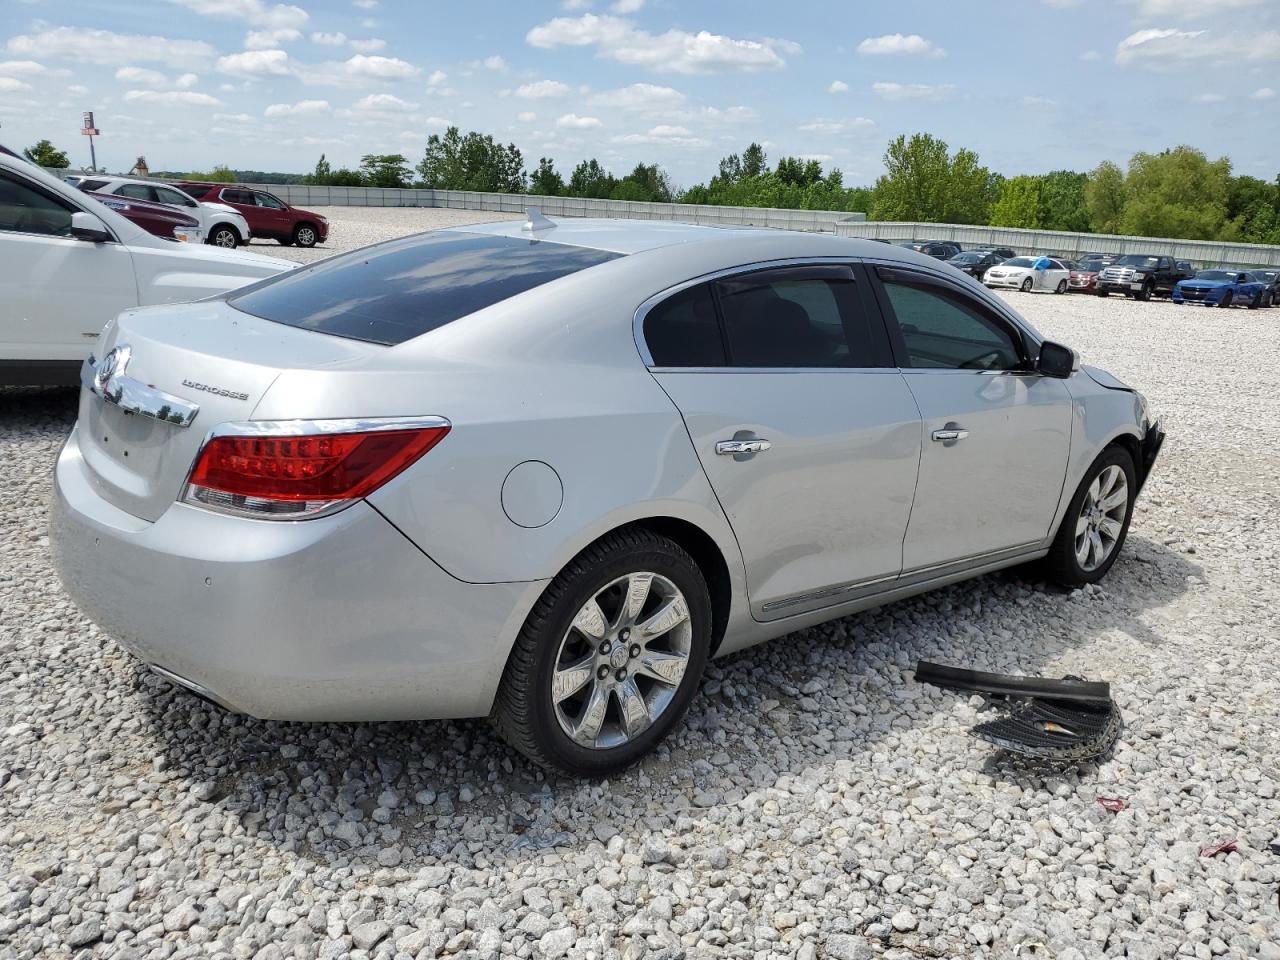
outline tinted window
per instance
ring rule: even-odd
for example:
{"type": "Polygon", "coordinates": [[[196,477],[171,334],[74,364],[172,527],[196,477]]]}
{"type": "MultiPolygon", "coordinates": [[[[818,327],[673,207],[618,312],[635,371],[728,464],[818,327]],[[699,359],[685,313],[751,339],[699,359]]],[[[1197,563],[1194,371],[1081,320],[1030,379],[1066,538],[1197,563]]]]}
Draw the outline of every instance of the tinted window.
{"type": "Polygon", "coordinates": [[[228,203],[233,203],[251,206],[255,205],[254,196],[250,191],[235,189],[223,189],[220,195],[221,200],[228,203]]]}
{"type": "Polygon", "coordinates": [[[72,211],[59,201],[46,194],[0,172],[0,231],[7,231],[69,237],[72,211]]]}
{"type": "Polygon", "coordinates": [[[154,200],[154,194],[152,188],[148,186],[140,184],[125,184],[120,186],[116,192],[117,195],[139,200],[148,201],[154,200]]]}
{"type": "Polygon", "coordinates": [[[737,367],[867,367],[876,365],[849,268],[832,267],[773,270],[717,281],[716,286],[722,314],[730,364],[737,367]],[[851,338],[847,328],[852,328],[855,335],[851,338]]]}
{"type": "Polygon", "coordinates": [[[644,337],[655,367],[700,367],[725,365],[725,352],[715,306],[709,286],[701,284],[679,292],[651,309],[644,319],[644,337]]]}
{"type": "Polygon", "coordinates": [[[195,202],[188,197],[174,189],[163,187],[155,187],[154,189],[159,202],[172,205],[188,207],[192,207],[196,206],[195,202]]]}
{"type": "Polygon", "coordinates": [[[1011,370],[1022,366],[1021,353],[1014,338],[1005,325],[981,305],[958,293],[932,284],[918,284],[886,278],[884,287],[901,333],[909,367],[917,368],[1011,370]]]}
{"type": "Polygon", "coordinates": [[[258,206],[271,209],[283,209],[283,204],[278,200],[270,195],[259,193],[252,194],[258,206]]]}
{"type": "Polygon", "coordinates": [[[76,184],[80,190],[90,192],[99,190],[109,182],[107,180],[99,179],[85,179],[76,184]]]}
{"type": "Polygon", "coordinates": [[[398,344],[545,283],[620,256],[612,252],[541,241],[449,231],[443,231],[398,240],[342,255],[255,285],[227,302],[240,310],[276,322],[338,336],[389,345],[398,344]]]}

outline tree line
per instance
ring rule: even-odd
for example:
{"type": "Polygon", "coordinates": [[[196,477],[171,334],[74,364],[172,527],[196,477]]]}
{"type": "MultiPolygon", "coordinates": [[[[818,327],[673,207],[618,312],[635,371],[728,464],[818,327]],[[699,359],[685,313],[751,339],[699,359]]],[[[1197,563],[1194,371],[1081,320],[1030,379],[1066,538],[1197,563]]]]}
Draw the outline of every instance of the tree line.
{"type": "MultiPolygon", "coordinates": [[[[846,187],[840,169],[826,169],[816,160],[783,155],[773,165],[758,142],[720,161],[718,171],[706,182],[679,189],[659,165],[642,163],[618,177],[595,158],[584,159],[564,174],[545,156],[528,172],[522,153],[513,143],[501,143],[488,134],[451,127],[442,135],[430,135],[422,159],[415,165],[403,154],[367,154],[356,169],[333,168],[323,154],[311,173],[295,179],[305,184],[464,190],[588,198],[866,212],[872,220],[968,224],[1127,235],[1280,244],[1280,175],[1270,181],[1233,173],[1229,157],[1212,160],[1194,147],[1181,145],[1156,153],[1136,152],[1125,168],[1106,160],[1088,172],[1057,170],[1046,174],[1006,177],[984,166],[974,151],[950,146],[930,133],[898,136],[888,144],[883,158],[886,172],[869,187],[846,187]]],[[[211,174],[188,176],[254,182],[290,182],[284,176],[215,167],[211,174]]],[[[48,159],[66,156],[43,140],[27,152],[48,159]]]]}

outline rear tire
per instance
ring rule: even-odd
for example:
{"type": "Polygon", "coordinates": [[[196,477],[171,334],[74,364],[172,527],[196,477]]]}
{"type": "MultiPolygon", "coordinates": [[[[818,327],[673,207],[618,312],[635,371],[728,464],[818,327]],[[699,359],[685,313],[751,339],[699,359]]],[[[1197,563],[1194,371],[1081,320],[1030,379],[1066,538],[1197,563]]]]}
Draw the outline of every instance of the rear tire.
{"type": "Polygon", "coordinates": [[[601,777],[628,767],[650,752],[682,718],[697,689],[710,648],[712,625],[711,599],[703,574],[689,554],[673,541],[644,529],[611,533],[582,552],[549,584],[529,615],[509,656],[490,719],[504,739],[533,762],[575,776],[601,777]],[[666,620],[655,623],[659,611],[671,611],[673,624],[660,632],[645,632],[643,625],[665,626],[666,620]],[[623,703],[639,709],[630,719],[623,703]]]}
{"type": "Polygon", "coordinates": [[[1052,580],[1064,586],[1073,587],[1100,581],[1113,565],[1127,537],[1136,493],[1136,472],[1132,456],[1122,446],[1110,446],[1100,455],[1089,468],[1069,504],[1049,552],[1042,562],[1045,574],[1052,580]]]}
{"type": "Polygon", "coordinates": [[[1066,294],[1068,289],[1068,282],[1064,278],[1058,285],[1055,291],[1056,294],[1061,295],[1066,294]]]}

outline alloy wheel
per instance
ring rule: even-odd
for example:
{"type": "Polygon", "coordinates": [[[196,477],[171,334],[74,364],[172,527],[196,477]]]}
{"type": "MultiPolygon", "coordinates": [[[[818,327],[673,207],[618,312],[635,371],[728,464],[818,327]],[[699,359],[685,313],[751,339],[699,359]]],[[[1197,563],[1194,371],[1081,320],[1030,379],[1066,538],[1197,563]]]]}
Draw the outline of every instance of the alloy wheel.
{"type": "Polygon", "coordinates": [[[297,237],[297,243],[302,246],[312,246],[315,242],[315,233],[311,228],[303,227],[298,230],[297,237]]]}
{"type": "Polygon", "coordinates": [[[652,572],[635,572],[611,581],[582,605],[560,643],[551,675],[551,697],[561,730],[579,746],[606,750],[627,743],[656,721],[671,704],[688,667],[693,635],[688,602],[672,580],[652,572]]]}
{"type": "Polygon", "coordinates": [[[1129,504],[1128,482],[1124,470],[1113,463],[1100,472],[1087,489],[1082,503],[1075,530],[1075,554],[1081,569],[1086,572],[1094,571],[1105,562],[1114,550],[1123,530],[1129,504]]]}
{"type": "Polygon", "coordinates": [[[237,245],[237,239],[236,235],[233,231],[226,229],[219,229],[213,236],[212,241],[213,245],[225,248],[235,248],[237,245]]]}

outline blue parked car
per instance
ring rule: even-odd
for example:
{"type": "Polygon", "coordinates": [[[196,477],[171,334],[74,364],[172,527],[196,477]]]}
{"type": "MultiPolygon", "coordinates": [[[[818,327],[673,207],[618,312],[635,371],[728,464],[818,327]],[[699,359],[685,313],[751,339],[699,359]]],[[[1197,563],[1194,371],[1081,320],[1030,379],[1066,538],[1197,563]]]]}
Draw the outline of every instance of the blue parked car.
{"type": "Polygon", "coordinates": [[[1261,306],[1267,285],[1262,279],[1251,273],[1222,269],[1201,270],[1193,278],[1180,281],[1174,286],[1171,297],[1173,303],[1198,303],[1206,306],[1227,307],[1234,305],[1245,305],[1254,310],[1261,306]]]}

